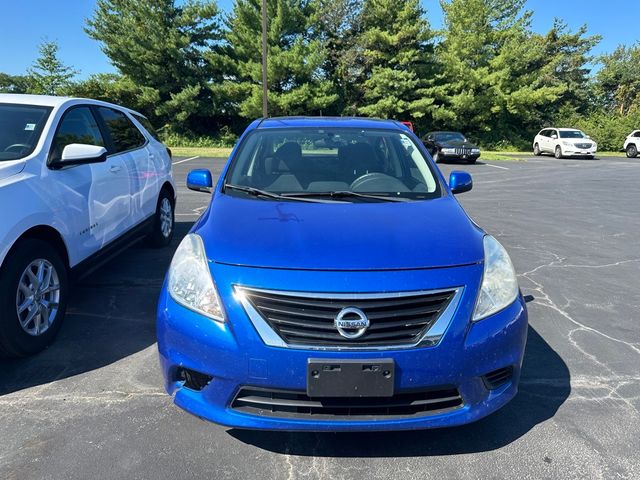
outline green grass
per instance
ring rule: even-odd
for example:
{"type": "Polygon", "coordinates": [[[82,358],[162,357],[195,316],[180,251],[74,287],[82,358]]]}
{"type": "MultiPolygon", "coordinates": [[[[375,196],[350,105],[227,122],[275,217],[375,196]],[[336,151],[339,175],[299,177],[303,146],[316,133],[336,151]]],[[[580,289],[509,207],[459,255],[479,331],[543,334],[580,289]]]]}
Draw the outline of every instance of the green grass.
{"type": "Polygon", "coordinates": [[[534,154],[531,152],[525,152],[491,151],[481,150],[481,154],[480,161],[484,160],[493,161],[522,161],[526,160],[521,156],[531,156],[534,154]]]}
{"type": "Polygon", "coordinates": [[[192,157],[196,156],[205,157],[212,157],[227,158],[230,154],[232,149],[228,147],[178,147],[170,146],[173,156],[180,157],[192,157]]]}
{"type": "MultiPolygon", "coordinates": [[[[229,147],[175,147],[171,146],[172,154],[177,157],[191,157],[196,156],[226,158],[229,156],[232,149],[229,147]]],[[[482,150],[480,160],[493,161],[525,161],[525,156],[529,157],[533,156],[533,152],[521,151],[512,152],[508,151],[490,151],[482,150]]],[[[598,152],[598,156],[625,157],[625,152],[598,152]]]]}
{"type": "Polygon", "coordinates": [[[596,157],[601,156],[624,157],[626,157],[626,154],[623,152],[615,151],[617,152],[608,152],[602,151],[604,152],[598,152],[596,156],[596,157]]]}

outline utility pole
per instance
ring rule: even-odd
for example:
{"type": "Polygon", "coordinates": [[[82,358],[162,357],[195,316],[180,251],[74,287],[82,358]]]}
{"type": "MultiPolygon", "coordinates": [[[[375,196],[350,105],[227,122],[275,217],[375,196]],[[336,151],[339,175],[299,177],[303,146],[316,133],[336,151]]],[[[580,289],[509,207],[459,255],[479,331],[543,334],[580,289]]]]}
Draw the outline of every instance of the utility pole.
{"type": "Polygon", "coordinates": [[[268,94],[267,71],[267,0],[262,0],[262,76],[263,98],[263,117],[268,117],[268,94]]]}

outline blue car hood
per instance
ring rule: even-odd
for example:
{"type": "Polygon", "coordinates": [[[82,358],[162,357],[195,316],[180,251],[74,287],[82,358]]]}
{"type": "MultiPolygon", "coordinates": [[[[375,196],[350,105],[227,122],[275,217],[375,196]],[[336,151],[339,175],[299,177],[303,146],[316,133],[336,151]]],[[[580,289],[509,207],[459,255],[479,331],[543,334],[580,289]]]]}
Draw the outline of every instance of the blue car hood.
{"type": "Polygon", "coordinates": [[[380,270],[448,267],[477,263],[483,260],[483,232],[471,222],[456,200],[450,196],[432,200],[402,203],[328,203],[282,202],[240,198],[219,193],[194,229],[203,239],[207,255],[211,261],[233,265],[290,269],[335,270],[380,270]]]}

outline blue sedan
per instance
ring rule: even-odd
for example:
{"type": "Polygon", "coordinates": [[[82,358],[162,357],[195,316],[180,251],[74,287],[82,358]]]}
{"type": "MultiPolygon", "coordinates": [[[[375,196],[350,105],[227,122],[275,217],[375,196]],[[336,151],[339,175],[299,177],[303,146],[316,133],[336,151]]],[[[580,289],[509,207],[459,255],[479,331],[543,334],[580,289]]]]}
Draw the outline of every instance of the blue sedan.
{"type": "Polygon", "coordinates": [[[516,394],[526,340],[527,312],[509,256],[499,242],[471,221],[453,195],[472,189],[470,174],[453,171],[447,183],[418,138],[399,122],[348,118],[274,118],[254,121],[239,140],[215,188],[209,170],[193,170],[186,181],[190,189],[212,193],[212,202],[175,252],[159,301],[157,325],[160,358],[166,389],[177,405],[197,416],[232,428],[325,431],[397,430],[453,426],[476,421],[505,405],[516,394]]]}

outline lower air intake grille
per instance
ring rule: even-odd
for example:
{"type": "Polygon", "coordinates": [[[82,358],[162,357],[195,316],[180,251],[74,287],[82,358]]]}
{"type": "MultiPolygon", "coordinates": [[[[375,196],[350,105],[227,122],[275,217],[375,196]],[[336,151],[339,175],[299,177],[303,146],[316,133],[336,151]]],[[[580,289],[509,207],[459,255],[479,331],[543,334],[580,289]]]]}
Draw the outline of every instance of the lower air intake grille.
{"type": "Polygon", "coordinates": [[[356,298],[343,298],[337,295],[327,294],[308,296],[304,293],[257,290],[242,288],[243,293],[259,314],[287,344],[323,347],[327,346],[340,347],[403,346],[417,343],[431,326],[435,323],[454,297],[456,289],[421,292],[413,292],[379,296],[373,295],[356,298]],[[365,314],[370,324],[365,333],[358,338],[347,338],[340,334],[333,322],[342,310],[349,307],[356,308],[365,314]]]}
{"type": "Polygon", "coordinates": [[[491,372],[487,374],[482,377],[485,384],[488,389],[492,390],[497,388],[501,386],[510,381],[513,374],[513,368],[509,366],[491,372]]]}
{"type": "Polygon", "coordinates": [[[233,409],[239,412],[268,417],[307,418],[330,420],[379,417],[386,418],[402,418],[434,414],[459,408],[464,404],[457,388],[442,387],[441,389],[418,392],[399,393],[391,397],[379,398],[310,398],[303,392],[244,387],[237,394],[232,404],[233,409]]]}

